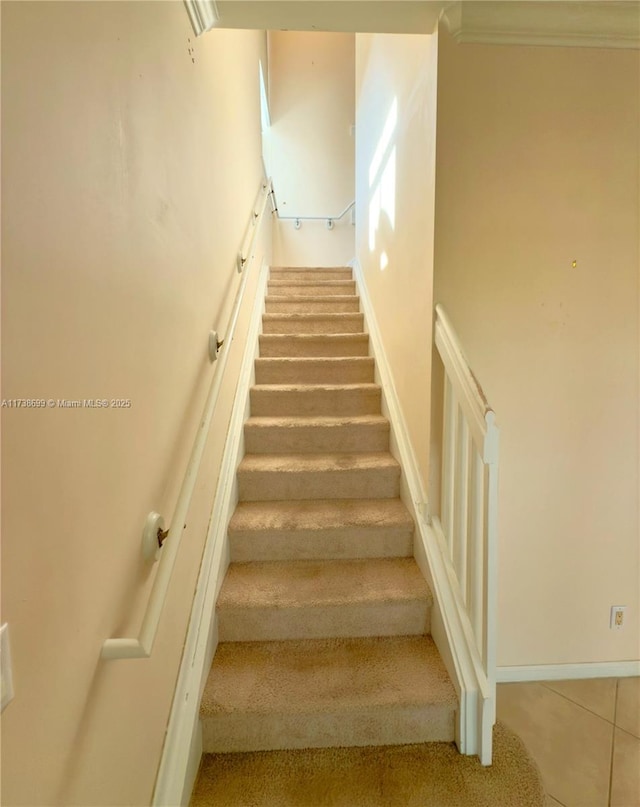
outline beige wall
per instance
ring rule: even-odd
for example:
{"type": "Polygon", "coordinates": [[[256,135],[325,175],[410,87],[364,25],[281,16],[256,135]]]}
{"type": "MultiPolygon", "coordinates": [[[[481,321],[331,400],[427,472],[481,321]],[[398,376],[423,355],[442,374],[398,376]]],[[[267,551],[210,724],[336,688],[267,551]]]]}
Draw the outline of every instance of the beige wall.
{"type": "MultiPolygon", "coordinates": [[[[271,127],[266,139],[267,164],[273,178],[280,216],[337,216],[354,198],[355,146],[351,128],[355,122],[354,84],[355,80],[355,35],[349,34],[271,31],[269,35],[269,83],[271,127]]],[[[301,229],[296,231],[292,221],[279,221],[274,230],[274,262],[286,265],[343,265],[354,257],[354,228],[348,216],[332,230],[327,230],[324,222],[303,222],[301,229]]]]}
{"type": "Polygon", "coordinates": [[[16,697],[2,715],[2,804],[7,805],[144,805],[151,799],[221,456],[242,347],[242,330],[232,349],[226,380],[151,660],[100,662],[99,653],[106,637],[136,635],[154,574],[141,560],[140,533],[147,511],[158,509],[169,523],[212,373],[206,351],[209,328],[224,330],[229,308],[223,301],[236,287],[235,261],[261,176],[259,122],[258,59],[266,50],[265,35],[257,32],[215,32],[195,41],[182,2],[2,3],[3,398],[81,399],[97,397],[131,399],[129,409],[3,409],[2,619],[10,625],[16,697]]]}
{"type": "Polygon", "coordinates": [[[428,475],[432,311],[434,199],[435,183],[435,130],[437,37],[424,35],[363,35],[357,35],[357,157],[356,180],[357,214],[357,256],[362,268],[425,488],[428,475]]]}
{"type": "Polygon", "coordinates": [[[640,658],[638,507],[638,306],[639,232],[638,181],[640,77],[639,53],[630,51],[522,47],[458,46],[441,33],[439,68],[435,300],[443,303],[461,337],[474,370],[496,411],[501,433],[498,664],[505,665],[614,661],[640,658]],[[628,605],[625,629],[609,630],[609,610],[612,605],[628,605]]]}

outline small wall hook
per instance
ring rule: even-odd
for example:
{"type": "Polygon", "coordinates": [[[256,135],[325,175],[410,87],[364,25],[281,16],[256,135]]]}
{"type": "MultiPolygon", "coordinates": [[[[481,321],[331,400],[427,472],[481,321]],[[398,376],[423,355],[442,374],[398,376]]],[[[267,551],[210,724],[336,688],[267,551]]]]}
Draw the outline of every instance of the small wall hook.
{"type": "Polygon", "coordinates": [[[216,361],[218,352],[224,343],[225,339],[219,340],[217,331],[212,330],[209,334],[208,350],[209,358],[212,363],[216,361]]]}
{"type": "Polygon", "coordinates": [[[143,531],[142,544],[143,557],[149,562],[155,563],[158,559],[162,545],[170,530],[164,530],[164,521],[161,515],[152,510],[147,517],[143,531]]]}

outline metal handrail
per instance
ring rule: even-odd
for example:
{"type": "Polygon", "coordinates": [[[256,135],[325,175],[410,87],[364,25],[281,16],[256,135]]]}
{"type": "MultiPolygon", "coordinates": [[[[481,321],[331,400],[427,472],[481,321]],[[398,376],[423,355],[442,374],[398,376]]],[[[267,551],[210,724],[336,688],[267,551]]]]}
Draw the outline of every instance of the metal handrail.
{"type": "Polygon", "coordinates": [[[328,229],[332,229],[335,222],[341,220],[351,209],[355,207],[355,200],[351,201],[344,209],[341,213],[335,216],[282,216],[279,212],[275,196],[275,192],[272,185],[271,191],[273,212],[276,213],[279,220],[289,220],[295,222],[296,229],[299,229],[302,221],[326,221],[328,229]]]}
{"type": "MultiPolygon", "coordinates": [[[[159,558],[159,565],[149,598],[138,638],[108,638],[102,646],[101,657],[105,659],[148,658],[152,651],[182,535],[206,445],[213,416],[218,400],[229,353],[229,346],[233,339],[249,272],[243,272],[243,276],[236,294],[224,341],[227,349],[223,351],[220,359],[216,364],[209,391],[177,502],[171,526],[167,532],[162,531],[161,518],[155,514],[149,514],[156,517],[158,545],[155,555],[159,558]]],[[[240,272],[250,260],[253,243],[264,213],[267,199],[270,195],[271,181],[263,181],[257,197],[257,206],[252,209],[251,224],[243,241],[242,250],[239,254],[240,272]]],[[[149,517],[142,542],[144,548],[149,537],[149,517]]],[[[156,535],[154,526],[152,538],[156,535]]]]}

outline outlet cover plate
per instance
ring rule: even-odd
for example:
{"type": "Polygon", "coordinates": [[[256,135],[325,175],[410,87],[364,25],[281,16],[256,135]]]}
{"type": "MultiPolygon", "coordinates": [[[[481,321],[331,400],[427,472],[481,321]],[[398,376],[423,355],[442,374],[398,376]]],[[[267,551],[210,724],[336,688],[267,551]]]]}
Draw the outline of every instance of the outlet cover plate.
{"type": "Polygon", "coordinates": [[[610,614],[610,628],[616,630],[621,630],[624,626],[624,620],[625,616],[626,606],[612,606],[610,614]]]}

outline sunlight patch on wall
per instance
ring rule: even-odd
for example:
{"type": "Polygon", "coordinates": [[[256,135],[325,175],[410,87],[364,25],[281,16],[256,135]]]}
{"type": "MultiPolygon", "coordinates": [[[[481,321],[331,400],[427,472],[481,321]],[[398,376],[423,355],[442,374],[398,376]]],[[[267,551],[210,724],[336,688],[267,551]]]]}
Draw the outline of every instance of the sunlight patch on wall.
{"type": "MultiPolygon", "coordinates": [[[[396,196],[396,154],[395,137],[397,125],[398,110],[397,99],[394,99],[388,114],[369,169],[369,184],[371,191],[369,209],[369,248],[371,252],[375,251],[377,236],[382,224],[395,230],[396,196]]],[[[379,267],[384,271],[389,262],[387,254],[382,253],[379,267]]]]}
{"type": "Polygon", "coordinates": [[[397,125],[397,99],[394,99],[386,120],[380,140],[376,148],[369,170],[369,186],[373,186],[385,156],[388,150],[397,125]]]}
{"type": "Polygon", "coordinates": [[[261,124],[262,153],[265,172],[267,176],[271,176],[271,166],[269,142],[269,135],[271,124],[269,105],[264,71],[262,61],[259,61],[259,76],[260,98],[261,124]]]}

